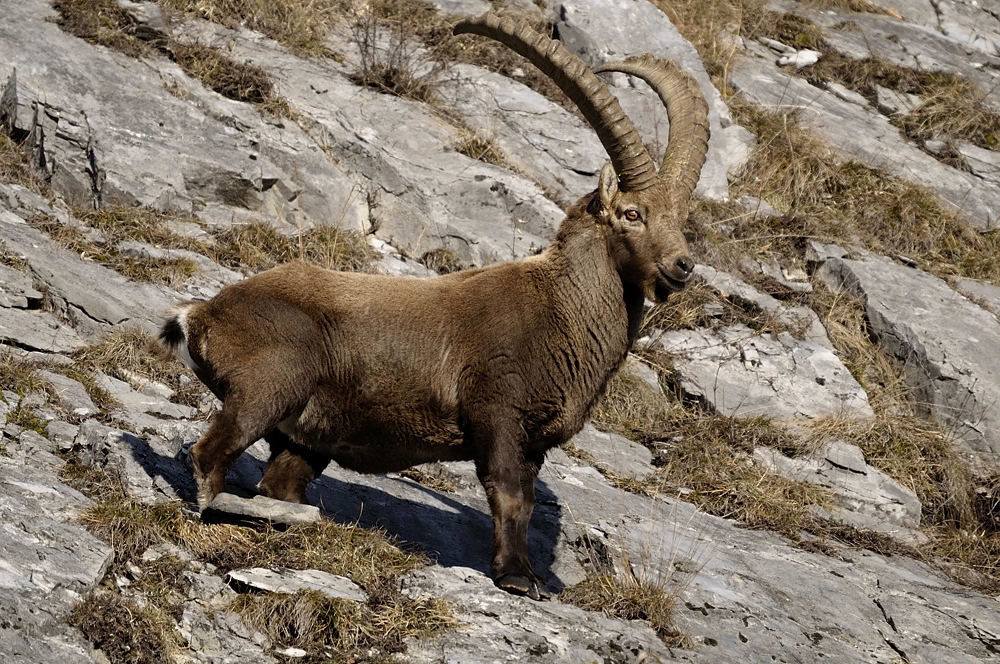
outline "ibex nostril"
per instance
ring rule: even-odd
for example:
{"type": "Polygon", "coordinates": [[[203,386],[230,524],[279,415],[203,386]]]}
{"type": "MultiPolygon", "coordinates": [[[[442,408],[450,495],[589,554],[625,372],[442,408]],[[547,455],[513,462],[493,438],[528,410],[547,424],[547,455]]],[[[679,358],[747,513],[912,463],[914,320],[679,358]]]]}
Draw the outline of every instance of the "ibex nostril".
{"type": "Polygon", "coordinates": [[[686,275],[684,276],[690,276],[694,269],[695,265],[693,258],[682,256],[676,260],[676,267],[686,275]]]}

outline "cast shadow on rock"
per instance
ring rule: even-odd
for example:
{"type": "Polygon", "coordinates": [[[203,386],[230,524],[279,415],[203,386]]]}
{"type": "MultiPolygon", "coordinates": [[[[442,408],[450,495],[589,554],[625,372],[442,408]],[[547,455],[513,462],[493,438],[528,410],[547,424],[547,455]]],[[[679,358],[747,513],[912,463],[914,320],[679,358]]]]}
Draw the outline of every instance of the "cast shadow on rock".
{"type": "MultiPolygon", "coordinates": [[[[340,523],[380,528],[404,542],[416,545],[440,565],[468,567],[489,575],[493,530],[492,520],[484,497],[458,498],[405,479],[378,475],[363,475],[344,470],[331,463],[331,468],[311,485],[309,491],[311,502],[318,505],[326,516],[340,523]]],[[[547,581],[552,591],[559,592],[564,585],[552,570],[559,538],[562,510],[554,493],[540,479],[536,484],[536,504],[529,529],[529,549],[534,570],[547,581]]],[[[195,497],[195,487],[186,455],[187,445],[173,456],[163,453],[147,441],[132,435],[123,435],[120,443],[130,449],[131,456],[150,478],[162,477],[182,500],[192,501],[195,497]]],[[[251,454],[243,453],[227,474],[227,492],[250,498],[256,494],[256,484],[263,474],[267,463],[251,454]]]]}

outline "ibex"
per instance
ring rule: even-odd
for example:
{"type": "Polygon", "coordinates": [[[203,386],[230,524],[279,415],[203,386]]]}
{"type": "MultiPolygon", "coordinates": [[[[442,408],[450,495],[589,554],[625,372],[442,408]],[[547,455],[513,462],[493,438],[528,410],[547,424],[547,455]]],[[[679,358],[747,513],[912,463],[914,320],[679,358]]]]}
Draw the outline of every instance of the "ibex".
{"type": "Polygon", "coordinates": [[[190,456],[202,510],[224,489],[227,470],[247,447],[262,436],[271,446],[271,460],[258,490],[282,500],[306,502],[305,489],[331,459],[346,468],[368,473],[392,472],[429,461],[473,460],[490,505],[494,527],[491,573],[497,587],[538,600],[550,595],[528,561],[527,530],[534,503],[534,484],[546,452],[578,433],[638,334],[645,297],[660,301],[684,287],[695,266],[682,233],[689,198],[704,163],[709,133],[706,104],[694,80],[672,62],[645,55],[597,69],[628,73],[646,80],[666,105],[670,122],[668,147],[659,174],[633,125],[599,78],[557,42],[534,32],[526,23],[489,13],[460,22],[453,31],[492,37],[530,60],[557,84],[581,110],[611,157],[600,173],[598,189],[571,206],[551,245],[535,257],[423,280],[329,271],[298,262],[277,267],[225,288],[210,301],[186,303],[172,313],[159,335],[160,343],[187,363],[223,403],[206,433],[191,449],[190,456]]]}

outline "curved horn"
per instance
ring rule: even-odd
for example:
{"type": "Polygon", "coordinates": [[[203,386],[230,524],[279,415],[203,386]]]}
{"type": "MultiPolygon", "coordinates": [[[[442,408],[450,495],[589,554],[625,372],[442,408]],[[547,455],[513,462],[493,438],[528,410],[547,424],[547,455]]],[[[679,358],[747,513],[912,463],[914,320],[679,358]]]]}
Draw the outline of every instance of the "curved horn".
{"type": "Polygon", "coordinates": [[[603,82],[576,56],[567,51],[559,42],[539,34],[524,21],[516,22],[512,19],[489,12],[481,16],[466,19],[458,23],[453,30],[455,35],[471,33],[495,39],[529,60],[551,79],[578,107],[597,134],[611,160],[620,181],[622,191],[635,191],[655,186],[657,179],[655,166],[632,123],[603,82]]]}
{"type": "Polygon", "coordinates": [[[706,159],[710,129],[708,118],[708,106],[695,79],[673,61],[654,57],[647,54],[640,57],[632,57],[620,62],[604,64],[596,69],[595,73],[614,71],[636,76],[646,81],[659,96],[667,109],[669,124],[668,146],[664,156],[659,176],[672,186],[681,188],[689,197],[695,187],[706,159]]]}

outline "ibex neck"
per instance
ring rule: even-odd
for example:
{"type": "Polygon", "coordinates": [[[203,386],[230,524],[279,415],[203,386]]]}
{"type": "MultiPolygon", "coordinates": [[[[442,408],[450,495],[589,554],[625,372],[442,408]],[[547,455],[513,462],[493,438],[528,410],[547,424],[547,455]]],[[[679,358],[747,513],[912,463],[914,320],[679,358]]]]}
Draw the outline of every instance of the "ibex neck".
{"type": "Polygon", "coordinates": [[[608,248],[606,233],[591,217],[571,215],[561,226],[555,240],[548,250],[554,268],[553,313],[558,316],[577,358],[584,360],[575,381],[583,396],[593,391],[592,400],[603,391],[605,383],[625,359],[641,323],[643,298],[638,288],[622,282],[608,248]]]}

